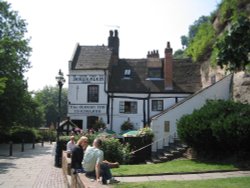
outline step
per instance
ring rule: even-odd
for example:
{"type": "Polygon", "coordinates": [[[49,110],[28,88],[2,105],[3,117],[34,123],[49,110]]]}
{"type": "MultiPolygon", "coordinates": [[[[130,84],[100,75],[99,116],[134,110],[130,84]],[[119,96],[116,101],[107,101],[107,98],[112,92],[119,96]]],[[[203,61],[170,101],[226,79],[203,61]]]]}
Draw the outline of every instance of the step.
{"type": "Polygon", "coordinates": [[[162,161],[163,162],[169,161],[169,158],[163,155],[158,155],[158,159],[162,161]]]}
{"type": "Polygon", "coordinates": [[[171,153],[167,152],[163,152],[163,155],[169,159],[173,159],[174,157],[175,156],[171,153]]]}
{"type": "Polygon", "coordinates": [[[158,163],[162,163],[162,161],[157,158],[153,157],[151,158],[153,159],[151,159],[153,163],[156,163],[154,164],[158,163]]]}

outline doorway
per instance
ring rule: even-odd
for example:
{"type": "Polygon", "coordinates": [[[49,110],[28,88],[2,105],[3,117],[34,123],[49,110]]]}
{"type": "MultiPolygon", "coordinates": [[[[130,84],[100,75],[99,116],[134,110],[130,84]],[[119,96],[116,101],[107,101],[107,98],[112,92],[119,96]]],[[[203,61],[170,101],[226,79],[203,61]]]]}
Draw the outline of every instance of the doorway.
{"type": "Polygon", "coordinates": [[[98,120],[98,117],[96,116],[88,116],[87,119],[87,129],[90,130],[88,129],[93,129],[95,124],[98,120]]]}

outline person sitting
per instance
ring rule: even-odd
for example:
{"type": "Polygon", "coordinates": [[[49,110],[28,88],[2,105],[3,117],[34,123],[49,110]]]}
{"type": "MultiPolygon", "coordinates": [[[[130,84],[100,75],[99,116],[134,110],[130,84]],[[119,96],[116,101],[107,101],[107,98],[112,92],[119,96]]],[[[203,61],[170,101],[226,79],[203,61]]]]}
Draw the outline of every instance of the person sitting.
{"type": "Polygon", "coordinates": [[[72,151],[75,146],[75,142],[74,138],[75,140],[74,136],[71,136],[69,141],[68,141],[66,146],[67,156],[70,157],[72,153],[72,151]]]}
{"type": "Polygon", "coordinates": [[[80,173],[80,172],[83,173],[84,171],[83,166],[82,168],[82,163],[84,151],[88,145],[88,138],[84,136],[82,136],[77,142],[77,143],[73,149],[72,150],[71,164],[71,168],[74,170],[73,173],[73,174],[80,173]]]}
{"type": "Polygon", "coordinates": [[[88,146],[85,151],[83,161],[83,167],[86,173],[86,176],[91,177],[95,177],[96,181],[101,182],[100,176],[101,177],[102,175],[102,182],[103,184],[107,184],[107,181],[109,181],[109,183],[117,183],[118,181],[113,178],[111,173],[109,163],[108,165],[107,161],[104,161],[104,154],[102,150],[99,148],[102,146],[102,142],[101,139],[96,138],[93,142],[93,146],[88,146]]]}

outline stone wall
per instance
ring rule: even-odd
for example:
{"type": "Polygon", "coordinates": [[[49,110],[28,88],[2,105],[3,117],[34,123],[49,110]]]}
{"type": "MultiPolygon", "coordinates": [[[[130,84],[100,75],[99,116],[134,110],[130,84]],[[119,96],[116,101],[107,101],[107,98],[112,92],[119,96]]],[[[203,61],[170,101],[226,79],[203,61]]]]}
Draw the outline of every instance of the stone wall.
{"type": "Polygon", "coordinates": [[[250,104],[250,74],[245,73],[245,72],[234,73],[233,86],[233,97],[234,101],[237,101],[242,103],[246,103],[250,104]]]}

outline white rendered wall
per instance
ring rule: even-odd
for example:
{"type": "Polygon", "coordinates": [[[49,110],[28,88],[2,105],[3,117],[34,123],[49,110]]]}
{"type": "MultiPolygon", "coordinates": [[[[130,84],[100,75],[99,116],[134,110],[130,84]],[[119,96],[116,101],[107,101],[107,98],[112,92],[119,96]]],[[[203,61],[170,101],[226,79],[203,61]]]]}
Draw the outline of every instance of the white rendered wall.
{"type": "MultiPolygon", "coordinates": [[[[223,79],[213,85],[202,90],[191,96],[186,100],[176,104],[176,105],[160,115],[153,118],[151,122],[151,128],[152,128],[155,135],[154,140],[160,140],[168,135],[174,136],[177,132],[176,123],[183,115],[192,113],[194,109],[198,109],[202,107],[206,102],[209,99],[219,99],[228,100],[230,97],[230,88],[231,80],[232,76],[230,75],[223,79]],[[165,132],[165,126],[164,128],[165,121],[168,121],[170,125],[170,130],[169,132],[165,132]]],[[[163,141],[159,141],[158,143],[154,143],[152,147],[152,151],[156,153],[156,149],[162,149],[164,145],[163,146],[163,141]]]]}

